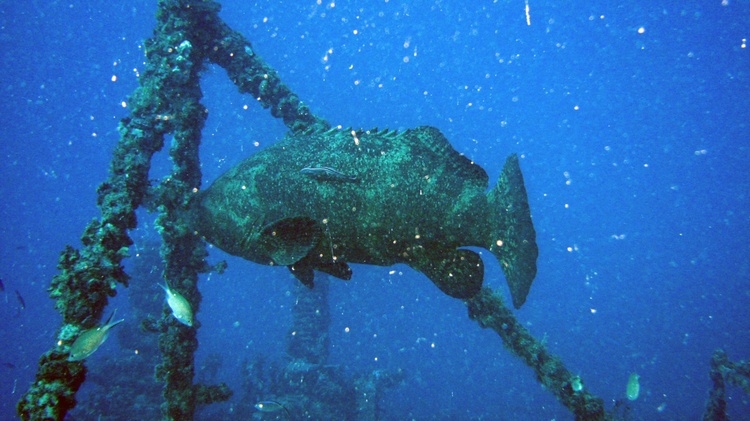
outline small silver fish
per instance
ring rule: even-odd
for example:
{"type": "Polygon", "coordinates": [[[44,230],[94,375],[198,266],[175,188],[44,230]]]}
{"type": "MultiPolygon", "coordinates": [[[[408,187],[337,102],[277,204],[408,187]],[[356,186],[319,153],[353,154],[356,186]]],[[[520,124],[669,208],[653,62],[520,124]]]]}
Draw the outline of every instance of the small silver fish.
{"type": "Polygon", "coordinates": [[[360,180],[355,176],[348,175],[329,167],[317,167],[309,166],[311,167],[306,167],[300,170],[300,173],[315,179],[322,181],[335,181],[352,182],[356,183],[360,180]]]}
{"type": "Polygon", "coordinates": [[[108,336],[109,330],[125,320],[121,319],[114,322],[110,322],[116,312],[113,312],[106,321],[104,325],[89,329],[80,334],[71,346],[68,361],[80,361],[85,359],[92,354],[104,343],[108,336]]]}
{"type": "Polygon", "coordinates": [[[170,289],[168,286],[159,284],[166,293],[167,303],[176,319],[181,323],[190,327],[193,325],[193,312],[190,303],[180,294],[170,289]]]}
{"type": "Polygon", "coordinates": [[[284,406],[284,405],[279,402],[271,400],[267,400],[265,401],[260,401],[254,405],[257,410],[261,412],[268,412],[268,413],[280,411],[284,411],[285,415],[286,415],[287,419],[291,419],[291,416],[289,412],[284,406]]]}

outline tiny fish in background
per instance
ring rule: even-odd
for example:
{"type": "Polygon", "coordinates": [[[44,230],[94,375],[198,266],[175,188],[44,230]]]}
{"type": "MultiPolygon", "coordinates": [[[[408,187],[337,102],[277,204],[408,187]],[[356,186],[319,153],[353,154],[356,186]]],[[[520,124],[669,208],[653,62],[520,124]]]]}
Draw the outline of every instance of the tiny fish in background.
{"type": "Polygon", "coordinates": [[[106,321],[104,325],[89,329],[80,334],[71,346],[68,361],[80,361],[85,359],[95,352],[105,341],[110,333],[108,331],[125,320],[121,319],[111,323],[111,320],[115,314],[115,312],[113,312],[106,321]]]}
{"type": "Polygon", "coordinates": [[[26,308],[26,305],[24,300],[18,290],[15,290],[15,293],[20,304],[22,310],[26,308]]]}
{"type": "Polygon", "coordinates": [[[5,291],[5,287],[3,282],[1,278],[0,279],[0,292],[4,292],[5,291]]]}
{"type": "Polygon", "coordinates": [[[167,295],[167,303],[176,319],[181,323],[190,327],[193,325],[193,312],[190,303],[180,294],[170,289],[168,286],[159,284],[166,293],[167,295]]]}
{"type": "Polygon", "coordinates": [[[629,378],[626,388],[627,398],[632,401],[638,399],[640,391],[640,387],[639,380],[640,376],[636,373],[632,373],[629,378]]]}

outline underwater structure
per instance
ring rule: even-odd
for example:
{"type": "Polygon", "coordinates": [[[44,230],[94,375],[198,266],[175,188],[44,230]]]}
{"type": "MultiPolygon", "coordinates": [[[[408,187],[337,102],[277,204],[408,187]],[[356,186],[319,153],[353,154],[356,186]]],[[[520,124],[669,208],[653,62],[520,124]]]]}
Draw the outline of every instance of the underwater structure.
{"type": "Polygon", "coordinates": [[[726,389],[728,385],[733,385],[742,389],[750,397],[750,361],[741,361],[737,363],[730,361],[726,353],[720,349],[716,349],[712,357],[710,375],[713,387],[710,389],[705,411],[703,415],[703,421],[715,421],[728,420],[727,412],[726,389]]]}
{"type": "Polygon", "coordinates": [[[475,321],[483,328],[490,328],[502,338],[504,346],[524,361],[528,366],[532,368],[537,376],[537,380],[556,396],[558,400],[575,415],[576,419],[589,420],[603,420],[612,418],[605,410],[602,399],[590,394],[586,389],[575,386],[580,382],[580,378],[569,371],[558,357],[549,352],[541,341],[536,340],[525,327],[520,324],[509,309],[504,305],[501,296],[488,288],[484,288],[476,296],[466,301],[470,318],[475,321]]]}
{"type": "MultiPolygon", "coordinates": [[[[85,361],[70,361],[70,347],[81,333],[98,325],[110,298],[116,295],[118,284],[127,287],[130,280],[122,265],[133,243],[127,231],[137,228],[136,209],[144,205],[160,214],[156,222],[163,239],[161,254],[164,261],[163,278],[169,288],[185,299],[195,315],[199,312],[201,297],[197,287],[198,274],[224,268],[207,264],[205,243],[185,218],[190,203],[200,190],[201,176],[198,149],[207,112],[201,104],[200,72],[207,61],[222,66],[241,92],[250,94],[276,118],[281,118],[293,134],[325,132],[331,126],[312,112],[255,53],[249,41],[226,25],[218,16],[220,4],[209,0],[159,0],[155,33],[145,43],[146,67],[139,79],[140,85],[128,102],[130,113],[119,125],[120,139],[112,157],[109,177],[99,186],[97,203],[102,213],[83,230],[81,250],[69,246],[60,254],[57,273],[48,291],[63,319],[54,346],[41,356],[36,378],[17,404],[18,413],[23,420],[62,420],[76,404],[76,393],[87,376],[85,361]],[[148,179],[152,156],[163,148],[166,134],[174,136],[169,150],[173,163],[172,174],[153,187],[148,179]]],[[[485,287],[465,298],[471,319],[496,332],[506,347],[534,370],[539,381],[579,419],[610,419],[601,399],[581,389],[579,380],[517,321],[498,294],[485,287]]],[[[162,382],[162,418],[173,420],[192,420],[196,407],[228,399],[232,392],[224,385],[194,384],[194,353],[198,345],[196,335],[200,319],[188,326],[173,318],[170,309],[164,306],[161,319],[146,322],[148,330],[159,333],[158,347],[163,355],[155,370],[155,378],[162,382]]],[[[328,385],[343,385],[336,367],[327,366],[327,281],[322,281],[312,291],[298,286],[299,307],[294,309],[294,327],[287,347],[291,362],[279,372],[294,384],[294,377],[312,373],[328,385]]],[[[364,419],[375,419],[377,391],[396,384],[403,374],[374,372],[354,381],[354,388],[340,387],[333,394],[348,389],[347,408],[356,408],[364,419]]],[[[726,360],[715,358],[715,410],[710,413],[721,414],[722,382],[744,377],[726,377],[728,372],[746,373],[746,363],[731,367],[726,360]]],[[[307,390],[298,389],[276,396],[289,410],[304,409],[307,390]]],[[[346,275],[342,266],[331,268],[332,275],[346,275]]],[[[516,293],[525,298],[524,281],[513,297],[517,307],[516,293]]],[[[249,375],[260,375],[261,364],[255,364],[249,375]]],[[[309,270],[301,271],[301,281],[309,280],[309,270]]],[[[308,266],[325,271],[326,267],[318,263],[308,266]]],[[[508,265],[525,259],[508,259],[508,265]]],[[[721,419],[716,414],[707,419],[721,419]]]]}
{"type": "MultiPolygon", "coordinates": [[[[397,386],[406,376],[403,370],[375,370],[367,373],[347,372],[343,366],[328,363],[330,314],[328,300],[329,280],[323,276],[312,290],[298,283],[293,290],[295,301],[292,311],[292,323],[287,336],[287,353],[281,364],[269,362],[264,356],[245,366],[245,390],[241,400],[245,405],[255,403],[255,409],[264,402],[273,406],[280,419],[326,419],[372,421],[379,419],[378,398],[386,388],[397,386]]],[[[234,412],[240,416],[248,416],[246,407],[234,412]]],[[[254,411],[253,417],[267,419],[262,417],[263,411],[254,411]]]]}
{"type": "MultiPolygon", "coordinates": [[[[179,293],[197,314],[200,304],[200,294],[197,288],[198,274],[213,269],[206,262],[205,244],[184,218],[190,200],[200,189],[201,176],[198,154],[201,132],[207,113],[201,104],[200,73],[204,60],[223,66],[241,92],[250,93],[275,117],[282,119],[293,134],[329,130],[329,124],[317,117],[282,83],[277,74],[255,54],[249,41],[229,28],[218,16],[220,4],[210,1],[160,0],[154,36],[145,42],[147,66],[140,78],[140,86],[129,100],[130,115],[122,120],[119,130],[121,137],[111,162],[109,178],[98,187],[98,203],[102,215],[87,226],[82,237],[83,249],[66,248],[60,256],[58,275],[51,282],[50,295],[63,318],[56,345],[41,357],[36,379],[16,407],[22,419],[61,419],[76,404],[75,395],[86,376],[85,362],[68,360],[69,347],[81,332],[96,325],[118,284],[129,285],[122,263],[133,243],[127,232],[137,226],[135,210],[144,204],[159,212],[157,226],[163,238],[161,253],[165,265],[163,277],[170,289],[179,293]],[[163,148],[166,134],[174,135],[169,154],[173,161],[172,174],[155,187],[150,186],[148,175],[152,156],[163,148]]],[[[166,307],[162,318],[151,327],[160,332],[159,345],[163,357],[156,369],[156,378],[164,382],[162,412],[166,419],[192,419],[196,406],[227,399],[231,392],[223,385],[212,386],[193,384],[194,371],[193,354],[197,347],[196,330],[200,324],[187,326],[174,319],[166,307]]],[[[298,352],[292,340],[289,348],[292,355],[298,352]]],[[[487,302],[499,306],[500,300],[487,302]]]]}
{"type": "Polygon", "coordinates": [[[87,393],[79,392],[80,402],[69,414],[74,419],[98,419],[104,421],[129,421],[134,413],[139,414],[139,418],[150,420],[159,419],[161,415],[160,406],[163,400],[161,394],[163,383],[154,378],[154,369],[161,361],[158,340],[158,330],[153,328],[159,323],[153,316],[161,314],[164,302],[163,295],[154,291],[154,286],[161,282],[164,265],[159,251],[161,243],[153,239],[138,242],[138,247],[126,264],[126,271],[139,282],[131,282],[128,288],[128,299],[130,306],[127,316],[129,323],[122,323],[113,334],[117,337],[121,347],[127,349],[127,353],[105,358],[100,370],[90,371],[85,379],[93,385],[87,393]]]}

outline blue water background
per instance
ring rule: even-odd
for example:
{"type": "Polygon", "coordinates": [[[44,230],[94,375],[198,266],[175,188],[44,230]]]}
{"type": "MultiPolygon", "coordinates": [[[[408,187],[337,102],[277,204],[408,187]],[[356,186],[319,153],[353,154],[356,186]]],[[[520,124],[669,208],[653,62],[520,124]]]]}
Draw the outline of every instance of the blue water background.
{"type": "MultiPolygon", "coordinates": [[[[746,1],[598,2],[529,0],[529,26],[523,1],[373,1],[325,3],[223,1],[222,18],[252,41],[255,49],[314,111],[335,125],[403,129],[427,124],[439,127],[457,149],[486,169],[493,185],[508,153],[520,154],[540,249],[539,272],[527,302],[515,316],[611,408],[615,400],[623,400],[629,373],[641,375],[641,397],[629,405],[634,419],[699,419],[711,384],[708,375],[711,352],[722,347],[732,360],[750,359],[750,45],[750,4],[746,1]]],[[[64,244],[77,245],[84,226],[97,215],[95,189],[106,177],[111,152],[118,140],[117,122],[129,112],[122,104],[137,86],[137,73],[144,68],[143,40],[152,34],[156,2],[0,2],[0,248],[0,274],[6,289],[0,300],[0,374],[0,419],[13,419],[15,403],[33,379],[39,356],[53,345],[60,320],[45,292],[64,244]],[[14,290],[25,298],[26,309],[20,309],[14,290]]],[[[428,279],[405,266],[377,267],[355,265],[351,282],[331,281],[331,362],[362,372],[380,368],[405,369],[407,381],[382,396],[383,416],[388,419],[572,419],[572,415],[536,382],[533,372],[503,347],[499,337],[468,320],[464,303],[444,296],[428,279]]],[[[210,260],[229,260],[227,273],[202,278],[198,362],[217,352],[224,359],[218,378],[241,390],[240,365],[258,353],[281,359],[289,327],[294,283],[286,269],[259,266],[213,250],[210,260]]],[[[245,157],[281,139],[286,129],[250,97],[239,95],[221,68],[207,67],[202,84],[209,115],[202,146],[204,186],[245,157]]],[[[130,352],[113,337],[86,363],[94,373],[104,359],[130,352]]],[[[750,419],[750,397],[730,387],[730,414],[736,419],[750,419]]],[[[509,297],[498,263],[485,255],[486,283],[509,297]]],[[[229,415],[238,397],[198,413],[203,420],[229,415]]],[[[157,237],[149,217],[141,213],[142,226],[133,235],[138,243],[157,237]]],[[[163,152],[155,163],[152,178],[166,176],[170,163],[163,152]]],[[[127,320],[127,289],[112,303],[127,320]]]]}

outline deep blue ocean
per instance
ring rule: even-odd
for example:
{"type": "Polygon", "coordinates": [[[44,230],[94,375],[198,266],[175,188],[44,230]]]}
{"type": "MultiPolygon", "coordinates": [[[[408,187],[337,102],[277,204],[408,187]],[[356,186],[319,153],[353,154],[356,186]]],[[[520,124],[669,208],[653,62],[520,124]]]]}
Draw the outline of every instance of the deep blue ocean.
{"type": "MultiPolygon", "coordinates": [[[[750,4],[747,0],[601,2],[400,0],[257,2],[223,1],[222,18],[251,41],[254,48],[314,112],[335,125],[403,129],[425,125],[438,126],[455,148],[486,169],[493,187],[507,155],[519,153],[539,245],[538,274],[525,305],[513,314],[611,409],[619,401],[630,420],[699,420],[711,385],[709,367],[712,352],[721,347],[733,361],[750,359],[750,4]],[[625,391],[630,373],[640,374],[640,397],[628,402],[625,391]]],[[[143,44],[155,25],[156,1],[104,2],[31,0],[0,3],[0,273],[5,289],[0,298],[0,419],[15,419],[15,404],[34,379],[39,356],[54,345],[61,318],[45,292],[56,272],[57,257],[67,243],[78,247],[84,226],[98,215],[96,188],[106,178],[111,154],[119,138],[117,127],[144,66],[143,44]]],[[[351,372],[403,369],[405,380],[380,396],[382,420],[564,420],[574,418],[536,379],[534,373],[503,346],[499,336],[468,319],[465,303],[442,294],[425,276],[404,265],[389,267],[354,265],[352,281],[330,280],[331,344],[329,362],[351,372]]],[[[236,394],[230,401],[198,410],[197,419],[248,419],[243,407],[241,366],[259,355],[283,361],[296,285],[286,269],[253,264],[210,247],[209,262],[228,261],[226,273],[205,275],[199,284],[201,303],[197,378],[227,382],[236,394]],[[201,373],[206,361],[220,362],[217,372],[201,373]]],[[[202,87],[209,114],[201,148],[204,187],[242,159],[280,140],[287,128],[247,95],[240,95],[221,67],[209,66],[203,72],[202,87]]],[[[100,381],[85,383],[70,419],[98,419],[82,410],[88,397],[107,389],[103,362],[133,353],[138,344],[123,344],[115,334],[87,362],[89,373],[100,381]]],[[[728,413],[734,420],[750,420],[750,396],[730,386],[728,413]]],[[[133,238],[143,249],[159,239],[151,216],[142,211],[133,238]]],[[[499,264],[485,253],[485,282],[511,300],[499,264]]],[[[128,322],[128,289],[122,288],[109,306],[128,322]]],[[[166,150],[156,157],[151,178],[159,179],[170,171],[166,150]]],[[[140,414],[111,414],[103,406],[97,416],[136,419],[140,414]]]]}

